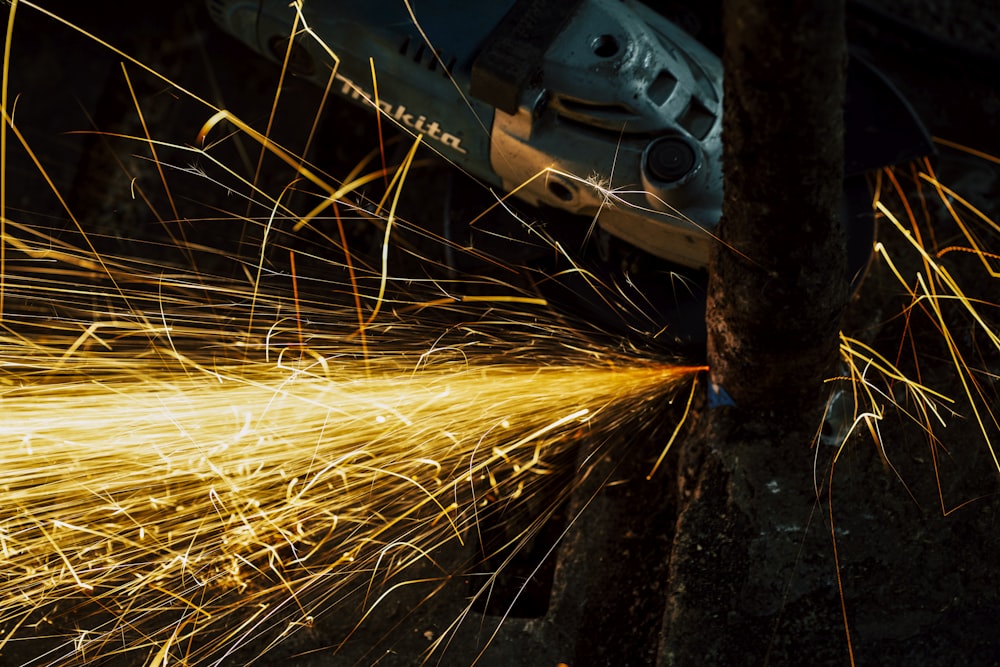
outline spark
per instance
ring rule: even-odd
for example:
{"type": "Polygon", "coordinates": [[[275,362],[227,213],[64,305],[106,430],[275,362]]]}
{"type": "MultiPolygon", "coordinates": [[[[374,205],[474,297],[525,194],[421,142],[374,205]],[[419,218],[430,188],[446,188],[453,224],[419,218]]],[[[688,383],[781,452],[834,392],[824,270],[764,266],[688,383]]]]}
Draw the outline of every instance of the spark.
{"type": "Polygon", "coordinates": [[[8,510],[0,524],[7,564],[0,622],[10,623],[52,603],[74,599],[82,610],[125,594],[142,613],[143,636],[135,635],[126,616],[89,628],[86,643],[96,647],[122,632],[133,638],[119,651],[142,651],[152,638],[165,651],[196,638],[202,643],[251,601],[283,608],[267,615],[273,628],[323,612],[323,603],[358,580],[372,582],[401,568],[384,557],[405,542],[422,560],[466,539],[483,504],[503,503],[521,485],[542,493],[548,459],[578,445],[578,431],[611,434],[627,414],[660,401],[695,370],[665,364],[565,352],[563,365],[511,364],[493,350],[466,343],[459,358],[445,350],[419,358],[384,354],[369,359],[337,360],[344,348],[321,351],[324,363],[212,362],[185,348],[170,356],[152,347],[128,360],[115,354],[136,341],[129,335],[113,345],[76,350],[49,373],[41,367],[56,353],[52,341],[26,355],[23,340],[0,339],[1,369],[22,381],[0,393],[4,408],[0,444],[6,472],[0,502],[8,510]],[[503,483],[490,473],[501,468],[508,471],[503,483]]]}
{"type": "MultiPolygon", "coordinates": [[[[887,200],[878,199],[873,204],[888,232],[900,240],[891,251],[887,242],[875,242],[875,259],[881,262],[909,298],[902,312],[906,319],[908,332],[913,331],[920,315],[931,327],[946,350],[947,380],[956,380],[960,392],[955,395],[929,387],[921,378],[921,368],[942,362],[919,352],[925,346],[911,339],[916,369],[909,373],[865,343],[842,335],[842,359],[849,372],[856,416],[881,445],[872,421],[882,420],[887,405],[921,426],[932,443],[932,454],[937,450],[937,432],[953,416],[971,416],[998,472],[1000,464],[994,440],[1000,426],[995,407],[997,398],[988,391],[988,372],[969,357],[973,353],[983,356],[1000,353],[1000,339],[996,332],[997,304],[974,294],[986,293],[998,274],[989,262],[991,255],[981,240],[1000,231],[999,225],[936,178],[928,161],[921,170],[915,170],[914,181],[930,183],[938,197],[944,220],[935,219],[929,211],[922,222],[915,213],[894,170],[885,173],[902,205],[902,216],[893,210],[887,200]],[[967,264],[946,265],[945,258],[956,246],[938,247],[932,230],[950,219],[969,246],[961,248],[978,261],[979,270],[967,264]],[[982,342],[978,350],[970,350],[962,341],[974,337],[982,342]],[[895,386],[903,387],[905,399],[896,400],[895,386]],[[961,207],[973,217],[967,221],[956,208],[961,207]],[[974,230],[973,221],[981,225],[979,232],[974,230]],[[905,260],[909,269],[900,268],[905,260]]],[[[942,513],[948,513],[938,477],[942,513]]]]}
{"type": "MultiPolygon", "coordinates": [[[[436,591],[482,562],[483,554],[469,555],[483,516],[516,500],[539,498],[546,509],[516,541],[525,541],[572,488],[552,488],[555,468],[580,448],[589,456],[613,445],[616,432],[642,433],[675,395],[686,395],[685,414],[693,403],[702,366],[629,347],[627,353],[591,336],[580,323],[554,315],[537,293],[491,276],[470,276],[462,281],[394,276],[390,253],[404,244],[400,231],[442,241],[408,223],[398,210],[406,175],[417,166],[419,134],[401,165],[386,165],[381,144],[337,183],[270,135],[278,120],[277,92],[263,132],[65,20],[24,0],[11,4],[4,58],[0,162],[7,165],[7,125],[74,223],[75,241],[9,217],[4,178],[0,180],[0,452],[0,552],[4,561],[0,650],[46,627],[52,646],[32,664],[72,665],[112,656],[152,665],[217,663],[247,650],[265,651],[335,608],[351,610],[360,625],[404,588],[429,584],[436,591]],[[130,257],[99,252],[16,127],[7,96],[14,9],[21,3],[88,37],[205,108],[208,116],[194,146],[155,139],[127,77],[143,136],[118,136],[149,148],[176,222],[199,223],[179,210],[165,171],[168,151],[189,156],[201,182],[232,190],[247,205],[244,213],[219,212],[219,238],[226,220],[247,224],[259,234],[255,253],[240,257],[182,236],[169,240],[187,265],[154,260],[164,253],[158,243],[137,241],[130,257]],[[243,177],[215,154],[238,135],[257,141],[261,151],[253,176],[243,177]],[[377,258],[349,249],[344,221],[352,214],[382,231],[377,258]],[[267,151],[292,170],[277,196],[259,182],[267,151]],[[393,177],[378,202],[358,201],[362,186],[393,177]],[[311,197],[304,214],[287,202],[292,191],[311,197]],[[224,121],[236,129],[212,144],[207,135],[224,121]],[[338,232],[324,231],[329,208],[338,232]],[[314,243],[294,236],[307,231],[322,239],[314,243]]],[[[878,216],[918,256],[919,275],[907,275],[888,243],[876,246],[876,256],[906,292],[905,317],[923,314],[940,334],[964,393],[952,396],[876,346],[844,333],[841,348],[845,376],[832,381],[853,397],[853,420],[836,456],[855,432],[868,432],[892,467],[878,424],[894,413],[921,424],[936,458],[940,430],[950,420],[973,413],[989,451],[997,420],[980,368],[960,348],[958,326],[981,333],[989,346],[998,347],[993,306],[969,296],[944,259],[970,253],[996,278],[986,237],[998,227],[937,179],[928,164],[917,179],[932,186],[962,232],[960,244],[933,248],[912,212],[901,216],[886,202],[894,189],[879,183],[878,216]]],[[[497,207],[539,178],[560,177],[595,192],[604,205],[684,219],[684,211],[637,205],[629,192],[591,178],[545,169],[495,202],[497,207]]],[[[615,294],[553,243],[600,300],[633,302],[615,294]]],[[[321,43],[337,69],[338,57],[307,26],[296,2],[297,31],[321,43]]],[[[507,277],[519,272],[498,259],[478,255],[507,277]]],[[[434,643],[445,645],[459,620],[434,643]]],[[[672,423],[668,447],[682,430],[672,423]]]]}
{"type": "MultiPolygon", "coordinates": [[[[947,498],[940,468],[940,451],[945,449],[943,431],[949,424],[971,417],[980,434],[975,446],[985,447],[999,473],[1000,466],[995,439],[1000,433],[995,385],[997,375],[989,370],[990,360],[1000,354],[1000,337],[996,336],[999,306],[994,297],[998,273],[991,263],[997,256],[986,239],[996,240],[1000,226],[979,209],[938,180],[928,160],[911,167],[912,183],[922,203],[923,219],[916,214],[901,179],[903,170],[887,169],[877,183],[873,202],[883,239],[875,243],[873,261],[881,265],[906,295],[899,315],[905,323],[903,338],[898,344],[895,361],[871,345],[842,331],[840,351],[845,376],[830,380],[852,398],[849,423],[844,430],[828,468],[826,484],[829,527],[845,635],[851,663],[854,659],[853,641],[841,569],[832,491],[837,463],[857,432],[866,432],[878,448],[884,465],[896,476],[916,503],[916,498],[892,460],[880,424],[893,414],[918,426],[928,443],[941,514],[946,515],[977,500],[976,496],[955,502],[947,498]],[[964,245],[940,245],[936,240],[950,220],[964,245]],[[937,207],[921,192],[920,183],[930,184],[937,197],[937,207]],[[909,346],[913,359],[908,369],[904,363],[901,350],[909,346]],[[933,336],[921,339],[920,326],[929,326],[933,336]],[[943,357],[929,343],[944,344],[943,357]],[[892,194],[898,199],[895,206],[889,201],[892,194]]],[[[938,139],[940,145],[962,150],[988,162],[999,162],[995,157],[938,139]]],[[[817,498],[822,492],[818,469],[815,481],[817,498]]]]}
{"type": "MultiPolygon", "coordinates": [[[[616,432],[649,419],[703,368],[654,355],[617,352],[551,311],[538,293],[485,276],[440,284],[394,277],[391,252],[397,231],[414,232],[399,212],[399,197],[419,144],[415,142],[402,164],[366,176],[358,169],[339,186],[228,111],[212,108],[197,143],[224,120],[293,169],[293,179],[275,197],[212,154],[229,139],[199,149],[158,140],[142,117],[143,137],[121,137],[149,147],[176,219],[183,219],[163,168],[168,150],[195,155],[205,182],[238,191],[249,212],[228,219],[260,230],[257,245],[246,258],[169,234],[185,265],[166,262],[157,242],[136,241],[134,256],[99,252],[79,223],[74,238],[62,238],[30,224],[8,219],[3,233],[6,312],[0,332],[0,456],[6,473],[0,489],[0,542],[5,563],[0,621],[19,642],[44,618],[50,629],[49,647],[31,664],[72,665],[111,655],[152,664],[202,664],[279,641],[341,605],[363,621],[401,589],[427,580],[440,587],[486,557],[472,548],[481,518],[515,500],[534,497],[553,508],[572,488],[551,488],[553,468],[569,452],[606,447],[616,432]],[[383,234],[376,263],[348,249],[340,212],[359,185],[390,174],[393,182],[374,209],[383,234]],[[317,216],[331,206],[336,216],[340,242],[313,248],[289,238],[299,230],[318,231],[317,216]],[[320,201],[303,217],[292,211],[286,195],[303,182],[318,188],[320,201]]],[[[22,141],[51,192],[64,204],[57,185],[22,141]]]]}

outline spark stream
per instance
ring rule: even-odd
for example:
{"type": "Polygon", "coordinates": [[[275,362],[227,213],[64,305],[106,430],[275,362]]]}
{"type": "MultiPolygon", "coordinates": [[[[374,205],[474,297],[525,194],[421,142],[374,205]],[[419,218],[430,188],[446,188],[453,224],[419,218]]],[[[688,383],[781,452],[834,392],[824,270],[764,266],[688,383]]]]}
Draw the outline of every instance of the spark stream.
{"type": "MultiPolygon", "coordinates": [[[[465,540],[486,500],[503,502],[545,481],[549,458],[577,441],[581,429],[603,435],[656,404],[693,370],[656,364],[568,360],[563,366],[529,367],[474,360],[413,368],[393,359],[296,367],[251,363],[200,371],[187,366],[160,368],[142,358],[95,383],[85,376],[89,353],[80,353],[60,373],[63,379],[6,389],[1,395],[0,448],[5,474],[0,493],[0,547],[5,561],[0,623],[23,636],[40,623],[66,641],[32,664],[81,664],[99,655],[128,653],[196,663],[252,640],[267,628],[280,634],[308,624],[342,592],[403,572],[413,562],[435,563],[443,546],[465,540]],[[76,608],[66,620],[50,611],[76,608]],[[232,627],[257,629],[232,635],[232,627]]],[[[18,351],[9,344],[0,353],[9,361],[18,351]]]]}

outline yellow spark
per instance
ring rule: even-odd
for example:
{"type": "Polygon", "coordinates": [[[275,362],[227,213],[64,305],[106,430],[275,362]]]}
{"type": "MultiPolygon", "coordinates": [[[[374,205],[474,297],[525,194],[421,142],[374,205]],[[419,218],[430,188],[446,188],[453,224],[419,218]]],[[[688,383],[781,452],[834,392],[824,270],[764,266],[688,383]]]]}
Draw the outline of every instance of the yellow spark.
{"type": "MultiPolygon", "coordinates": [[[[471,321],[455,330],[461,343],[454,346],[404,319],[370,320],[374,331],[427,340],[412,353],[383,346],[364,356],[341,335],[302,323],[331,313],[331,307],[297,292],[294,322],[280,316],[281,295],[272,294],[255,280],[248,286],[153,266],[147,272],[127,257],[105,257],[105,267],[132,304],[156,309],[118,321],[78,300],[76,295],[117,299],[118,291],[98,272],[87,287],[51,288],[30,275],[13,275],[8,288],[21,295],[46,294],[60,307],[92,318],[88,325],[53,317],[41,329],[14,314],[0,335],[0,375],[13,381],[1,387],[0,451],[6,471],[0,506],[17,509],[3,517],[0,533],[9,568],[0,620],[10,622],[86,592],[80,609],[110,605],[121,595],[147,616],[140,629],[126,616],[91,627],[66,665],[123,634],[133,638],[115,650],[122,654],[157,645],[153,661],[163,663],[183,643],[189,663],[250,639],[225,627],[250,628],[242,610],[259,603],[255,616],[290,632],[326,609],[324,602],[383,571],[389,584],[375,599],[383,599],[404,584],[395,578],[421,559],[447,571],[439,555],[448,544],[460,545],[474,529],[482,505],[546,492],[547,460],[579,445],[576,433],[582,423],[597,437],[614,432],[633,411],[660,402],[697,370],[612,352],[563,327],[538,320],[546,301],[518,294],[415,299],[409,312],[495,312],[503,306],[537,308],[529,335],[510,330],[499,348],[487,322],[471,321]],[[254,318],[274,318],[250,325],[250,311],[216,311],[200,320],[187,313],[202,298],[239,296],[256,305],[254,318]],[[292,363],[254,338],[280,339],[287,330],[295,350],[307,339],[308,353],[292,363]],[[545,364],[515,362],[522,348],[547,357],[545,364]],[[393,545],[408,545],[413,557],[401,560],[384,558],[393,545]]],[[[92,253],[65,244],[54,257],[54,271],[93,264],[92,253]]],[[[22,237],[13,247],[29,256],[37,247],[22,237]]]]}
{"type": "MultiPolygon", "coordinates": [[[[533,291],[486,277],[404,290],[390,280],[390,253],[397,231],[408,228],[399,208],[406,176],[418,165],[419,133],[402,163],[367,172],[378,148],[336,183],[269,135],[279,107],[276,93],[263,133],[231,111],[217,108],[94,36],[86,35],[207,108],[197,148],[156,140],[137,104],[142,136],[124,137],[150,149],[170,201],[162,148],[196,159],[209,186],[208,169],[218,169],[249,206],[235,219],[260,229],[260,246],[239,264],[244,280],[196,270],[195,255],[225,256],[225,250],[172,239],[191,266],[174,266],[145,257],[98,254],[77,218],[75,242],[7,218],[6,194],[0,181],[0,449],[5,475],[0,488],[0,545],[6,565],[0,623],[9,630],[0,647],[44,615],[68,641],[60,664],[82,664],[106,652],[160,667],[173,662],[196,665],[236,650],[273,630],[279,640],[344,600],[356,601],[359,623],[403,587],[454,580],[472,560],[460,547],[476,536],[482,512],[515,500],[564,498],[572,489],[552,487],[554,462],[579,448],[596,449],[689,386],[685,412],[693,405],[699,368],[644,354],[616,352],[550,314],[547,301],[533,291]],[[391,176],[392,182],[366,216],[383,234],[378,259],[351,254],[341,217],[364,185],[391,176]],[[215,157],[208,136],[223,120],[260,145],[257,173],[247,179],[215,157]],[[291,168],[288,185],[276,195],[256,182],[265,151],[291,168]],[[311,251],[281,246],[276,230],[316,233],[330,244],[311,251]],[[291,257],[291,291],[270,280],[270,247],[291,257]],[[301,188],[318,198],[295,212],[284,193],[301,188]],[[331,209],[340,235],[323,232],[325,210],[331,209]],[[307,275],[310,261],[331,275],[307,275]]],[[[961,407],[960,400],[911,377],[876,348],[844,334],[840,347],[855,405],[854,429],[867,429],[881,446],[878,422],[893,411],[922,423],[929,435],[961,407]],[[894,398],[893,386],[903,386],[909,402],[894,398]]],[[[918,252],[924,270],[918,279],[907,278],[882,244],[876,250],[912,301],[937,322],[985,438],[994,412],[957,345],[942,304],[956,302],[993,346],[999,343],[980,302],[968,297],[936,252],[879,201],[879,214],[918,252]]],[[[8,124],[60,203],[66,201],[12,121],[7,101],[7,75],[13,22],[10,18],[5,48],[0,159],[5,165],[8,124]]],[[[920,177],[958,205],[948,209],[985,266],[993,255],[958,212],[959,206],[995,232],[997,228],[929,173],[920,177]]],[[[608,205],[637,206],[595,179],[543,169],[520,188],[553,174],[594,189],[608,205]]],[[[611,301],[597,277],[567,257],[601,300],[611,301]]],[[[316,39],[295,2],[298,31],[316,39]]],[[[519,269],[477,253],[510,276],[519,269]]],[[[84,31],[23,0],[73,30],[84,31]]]]}
{"type": "MultiPolygon", "coordinates": [[[[7,164],[7,134],[8,102],[8,88],[10,55],[15,23],[15,17],[18,1],[13,0],[8,13],[4,45],[3,62],[0,71],[0,160],[0,166],[7,164]]],[[[0,177],[0,324],[4,318],[4,299],[6,283],[7,211],[6,192],[6,177],[0,177]]]]}

